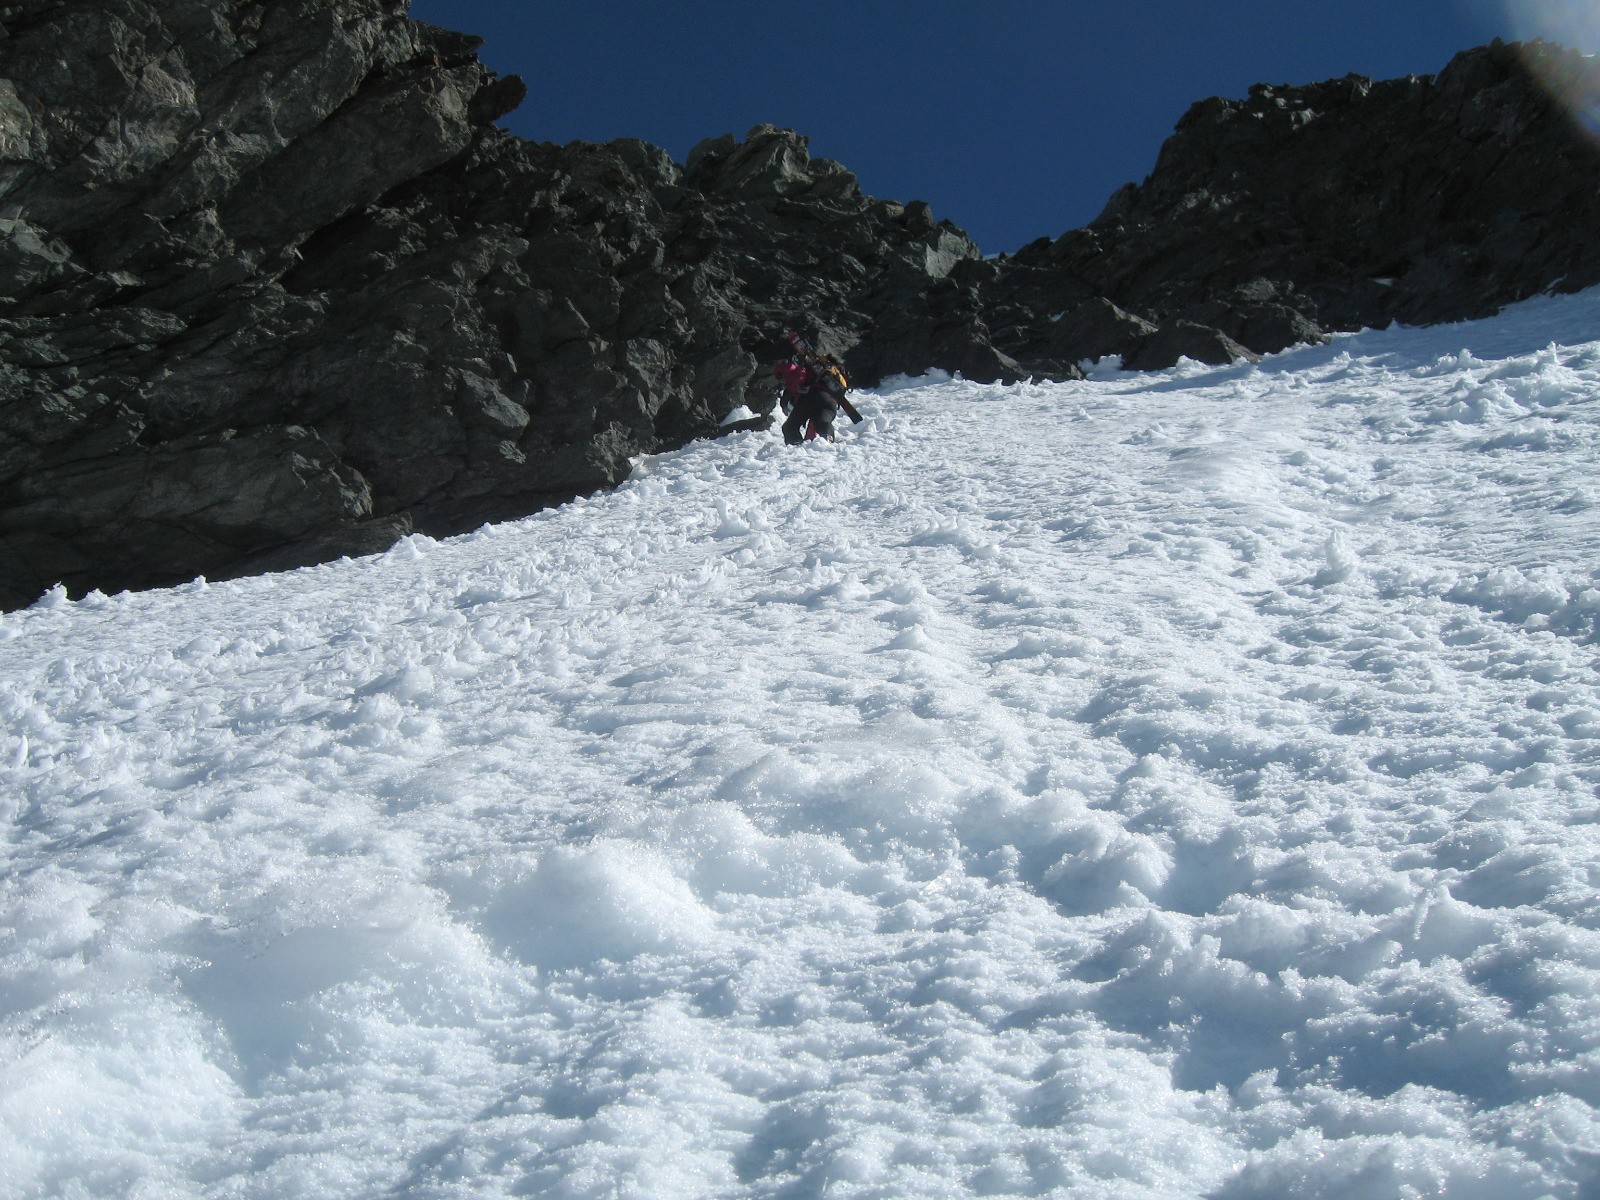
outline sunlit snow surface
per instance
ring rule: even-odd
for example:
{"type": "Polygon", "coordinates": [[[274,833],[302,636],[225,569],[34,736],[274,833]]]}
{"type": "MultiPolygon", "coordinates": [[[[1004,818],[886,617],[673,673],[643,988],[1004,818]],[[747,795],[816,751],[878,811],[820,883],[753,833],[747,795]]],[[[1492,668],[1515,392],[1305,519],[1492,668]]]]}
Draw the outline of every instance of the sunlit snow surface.
{"type": "Polygon", "coordinates": [[[1367,334],[1245,365],[1034,387],[933,383],[861,397],[868,420],[839,445],[786,450],[774,434],[742,434],[651,460],[617,493],[445,543],[415,537],[381,557],[261,579],[67,603],[58,596],[0,621],[0,1194],[10,1197],[1296,1197],[1594,1198],[1600,1188],[1600,668],[1600,294],[1534,301],[1480,325],[1367,334]]]}

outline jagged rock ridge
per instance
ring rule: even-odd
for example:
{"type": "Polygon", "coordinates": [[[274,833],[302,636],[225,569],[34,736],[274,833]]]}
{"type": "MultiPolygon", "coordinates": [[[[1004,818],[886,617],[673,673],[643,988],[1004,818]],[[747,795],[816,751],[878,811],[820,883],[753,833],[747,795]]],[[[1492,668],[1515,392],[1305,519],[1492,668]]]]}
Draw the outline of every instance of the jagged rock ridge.
{"type": "Polygon", "coordinates": [[[802,136],[769,127],[701,143],[682,166],[642,141],[556,146],[521,142],[493,125],[526,91],[478,64],[475,39],[415,22],[392,0],[28,0],[0,6],[0,605],[26,604],[54,582],[109,591],[291,566],[384,548],[408,530],[451,533],[621,481],[633,456],[711,434],[738,405],[771,411],[766,371],[783,329],[808,322],[862,381],[938,367],[983,379],[1076,373],[1079,360],[1117,352],[1132,366],[1264,352],[1357,324],[1469,316],[1548,286],[1594,283],[1594,158],[1503,46],[1466,54],[1437,80],[1348,81],[1199,104],[1183,121],[1149,181],[1118,194],[1094,225],[994,262],[925,206],[868,199],[842,165],[810,157],[802,136]],[[1387,160],[1361,148],[1396,132],[1445,144],[1432,167],[1396,147],[1387,160]]]}
{"type": "MultiPolygon", "coordinates": [[[[410,529],[446,534],[619,482],[632,456],[710,433],[740,403],[771,409],[760,366],[785,326],[821,308],[852,341],[872,320],[849,303],[858,293],[913,297],[976,247],[920,207],[869,201],[839,164],[809,158],[804,138],[771,128],[705,144],[685,169],[643,142],[560,147],[522,143],[491,124],[524,95],[519,80],[496,79],[475,60],[476,39],[422,25],[386,0],[235,4],[201,0],[34,0],[0,8],[0,603],[25,604],[54,582],[112,590],[300,564],[383,548],[410,529]]],[[[884,347],[895,369],[925,365],[884,347]]]]}
{"type": "Polygon", "coordinates": [[[1030,244],[997,270],[989,288],[991,304],[1012,301],[1035,318],[995,329],[995,343],[1033,369],[1064,359],[1118,352],[1131,367],[1170,366],[1177,350],[1214,363],[1249,352],[1268,353],[1336,331],[1403,323],[1428,324],[1479,317],[1553,287],[1572,291],[1600,282],[1600,161],[1592,144],[1537,79],[1587,77],[1589,95],[1600,81],[1593,61],[1542,42],[1519,46],[1497,43],[1458,55],[1439,75],[1377,82],[1357,75],[1299,88],[1256,85],[1245,100],[1214,98],[1197,103],[1182,117],[1147,181],[1121,189],[1089,227],[1030,244]],[[1048,332],[1036,324],[1039,296],[1049,296],[1067,316],[1048,332]],[[1109,314],[1108,301],[1147,324],[1142,329],[1109,314]]]}

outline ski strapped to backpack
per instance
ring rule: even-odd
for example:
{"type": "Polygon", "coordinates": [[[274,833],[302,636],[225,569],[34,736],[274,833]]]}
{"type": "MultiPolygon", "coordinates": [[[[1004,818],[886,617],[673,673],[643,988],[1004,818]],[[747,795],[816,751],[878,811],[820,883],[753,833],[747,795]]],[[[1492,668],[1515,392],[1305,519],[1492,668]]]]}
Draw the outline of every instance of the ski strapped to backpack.
{"type": "Polygon", "coordinates": [[[855,423],[859,424],[864,419],[845,395],[851,384],[842,366],[836,359],[817,350],[799,333],[789,332],[784,336],[799,358],[814,370],[822,387],[836,399],[842,411],[855,423]]]}

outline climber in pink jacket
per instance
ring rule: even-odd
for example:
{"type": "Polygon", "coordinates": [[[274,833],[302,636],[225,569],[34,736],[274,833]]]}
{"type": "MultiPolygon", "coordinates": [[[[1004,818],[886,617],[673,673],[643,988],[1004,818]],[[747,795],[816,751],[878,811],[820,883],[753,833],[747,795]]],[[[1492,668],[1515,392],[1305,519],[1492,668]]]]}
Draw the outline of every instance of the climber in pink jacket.
{"type": "Polygon", "coordinates": [[[782,427],[785,443],[791,445],[799,444],[808,435],[833,440],[833,424],[839,410],[839,400],[823,385],[817,369],[805,363],[790,361],[776,365],[773,373],[783,386],[783,405],[789,414],[782,427]]]}

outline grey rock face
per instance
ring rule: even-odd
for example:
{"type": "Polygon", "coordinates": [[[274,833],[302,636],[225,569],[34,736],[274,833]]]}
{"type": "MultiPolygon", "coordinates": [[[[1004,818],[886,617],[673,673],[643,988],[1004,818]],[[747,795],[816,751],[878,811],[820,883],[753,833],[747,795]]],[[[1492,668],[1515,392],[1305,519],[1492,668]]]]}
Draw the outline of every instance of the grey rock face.
{"type": "MultiPolygon", "coordinates": [[[[770,127],[706,142],[683,168],[641,141],[561,147],[523,143],[491,125],[526,94],[519,79],[496,79],[475,60],[476,39],[413,22],[395,0],[300,0],[279,4],[189,0],[26,0],[0,7],[0,607],[23,605],[60,580],[75,594],[215,577],[374,550],[412,529],[448,534],[620,483],[635,456],[713,433],[734,407],[772,408],[767,371],[785,329],[813,325],[841,353],[857,346],[876,321],[865,300],[888,278],[895,322],[912,327],[957,264],[978,257],[967,237],[925,211],[868,200],[843,166],[811,158],[803,137],[770,127]]],[[[894,360],[911,370],[986,359],[980,326],[959,323],[894,360]]]]}
{"type": "Polygon", "coordinates": [[[1141,339],[1130,357],[1123,363],[1127,368],[1137,370],[1159,370],[1173,366],[1182,358],[1212,365],[1222,365],[1242,359],[1257,360],[1261,357],[1218,330],[1189,320],[1178,319],[1163,324],[1153,333],[1141,339]]]}
{"type": "MultiPolygon", "coordinates": [[[[1136,331],[1096,341],[1139,367],[1166,364],[1183,323],[1209,328],[1203,340],[1220,354],[1273,352],[1338,331],[1400,322],[1425,324],[1479,317],[1546,289],[1577,290],[1600,281],[1600,155],[1535,78],[1552,73],[1600,85],[1595,63],[1548,45],[1509,46],[1497,43],[1458,55],[1439,76],[1376,82],[1358,75],[1300,88],[1257,85],[1245,100],[1210,99],[1197,104],[1182,118],[1146,181],[1120,189],[1090,227],[1033,243],[1004,265],[986,299],[1022,294],[1097,295],[1162,329],[1149,343],[1136,331]]],[[[1024,367],[1049,364],[1060,349],[1051,339],[995,329],[1024,367]]]]}
{"type": "Polygon", "coordinates": [[[1129,366],[1231,361],[1362,325],[1469,317],[1553,285],[1575,288],[1600,280],[1596,159],[1506,46],[1468,52],[1436,80],[1344,81],[1200,103],[1183,119],[1148,181],[1119,191],[1095,224],[994,262],[924,204],[871,200],[842,165],[811,157],[804,137],[768,126],[701,142],[681,165],[639,140],[560,146],[522,142],[493,126],[527,90],[479,65],[476,39],[409,20],[404,0],[22,0],[0,4],[0,608],[25,604],[59,581],[75,595],[289,567],[380,549],[412,529],[448,535],[621,482],[635,456],[714,434],[734,407],[771,412],[770,366],[797,327],[843,358],[858,384],[939,367],[980,381],[1077,376],[1080,361],[1118,353],[1129,366]]]}

